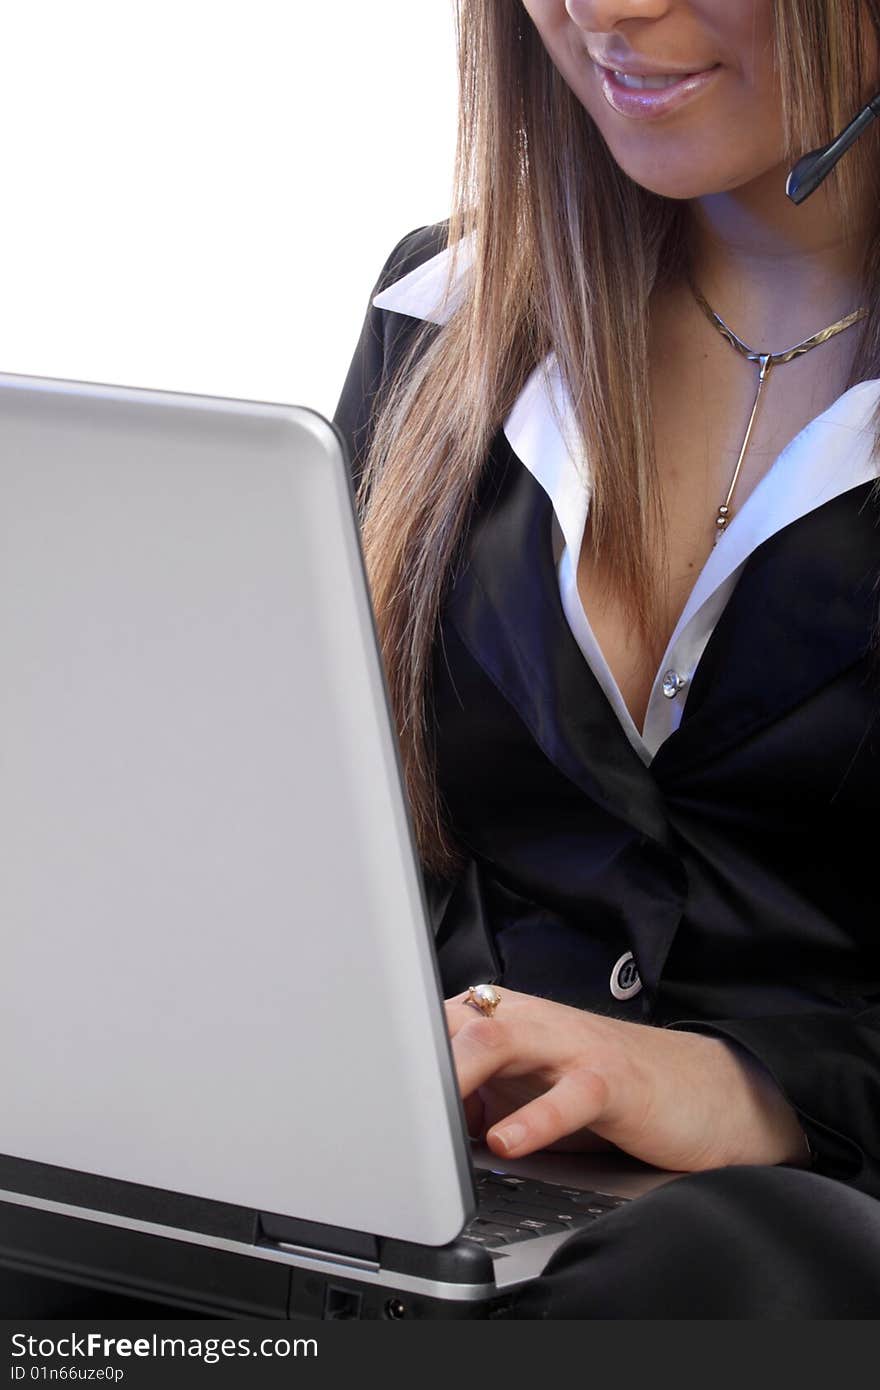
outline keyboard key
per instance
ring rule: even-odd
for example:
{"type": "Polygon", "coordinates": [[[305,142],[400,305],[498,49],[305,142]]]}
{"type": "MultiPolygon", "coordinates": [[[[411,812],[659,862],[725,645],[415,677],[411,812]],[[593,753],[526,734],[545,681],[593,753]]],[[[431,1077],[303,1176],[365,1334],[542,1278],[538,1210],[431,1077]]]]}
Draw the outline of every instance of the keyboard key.
{"type": "Polygon", "coordinates": [[[494,1227],[488,1223],[477,1222],[474,1227],[468,1231],[469,1235],[484,1237],[487,1243],[493,1246],[507,1244],[516,1239],[517,1233],[514,1228],[494,1227]]]}
{"type": "Polygon", "coordinates": [[[627,1199],[609,1196],[604,1194],[588,1191],[570,1191],[565,1194],[568,1201],[577,1206],[588,1205],[599,1207],[605,1210],[611,1210],[626,1203],[627,1199]]]}
{"type": "Polygon", "coordinates": [[[540,1216],[541,1213],[555,1214],[559,1208],[565,1206],[565,1202],[542,1195],[538,1196],[531,1194],[522,1197],[517,1194],[497,1193],[492,1189],[491,1193],[486,1193],[483,1200],[488,1200],[498,1210],[509,1207],[528,1215],[540,1216]]]}
{"type": "Polygon", "coordinates": [[[534,1232],[521,1230],[517,1228],[477,1219],[463,1233],[466,1237],[475,1239],[484,1245],[495,1247],[516,1243],[534,1236],[534,1232]]]}
{"type": "Polygon", "coordinates": [[[548,1234],[567,1230],[564,1223],[547,1220],[538,1220],[530,1218],[524,1218],[519,1224],[520,1229],[530,1230],[542,1234],[548,1234]]]}
{"type": "Polygon", "coordinates": [[[542,1206],[536,1206],[529,1202],[517,1203],[503,1203],[494,1202],[486,1206],[484,1213],[481,1205],[480,1215],[490,1215],[492,1219],[507,1224],[520,1225],[524,1219],[541,1220],[552,1220],[556,1218],[556,1211],[542,1206]]]}
{"type": "Polygon", "coordinates": [[[514,1179],[502,1177],[494,1174],[489,1174],[481,1180],[481,1186],[494,1190],[514,1193],[521,1190],[525,1185],[523,1180],[514,1179]]]}

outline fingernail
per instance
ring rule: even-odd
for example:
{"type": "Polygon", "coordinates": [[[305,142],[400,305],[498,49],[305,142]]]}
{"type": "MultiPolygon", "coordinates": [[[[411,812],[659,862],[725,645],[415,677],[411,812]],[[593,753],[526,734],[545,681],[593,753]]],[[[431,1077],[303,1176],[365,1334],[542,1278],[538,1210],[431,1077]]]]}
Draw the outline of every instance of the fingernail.
{"type": "Polygon", "coordinates": [[[493,1135],[508,1152],[520,1145],[526,1137],[526,1126],[519,1124],[513,1124],[493,1131],[493,1135]]]}

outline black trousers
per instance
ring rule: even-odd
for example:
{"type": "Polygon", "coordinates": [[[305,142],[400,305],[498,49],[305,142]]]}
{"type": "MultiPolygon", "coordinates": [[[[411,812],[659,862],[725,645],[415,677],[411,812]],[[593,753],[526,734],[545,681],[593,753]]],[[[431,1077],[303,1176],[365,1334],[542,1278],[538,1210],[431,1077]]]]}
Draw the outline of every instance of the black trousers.
{"type": "MultiPolygon", "coordinates": [[[[823,1319],[880,1317],[880,1201],[827,1178],[787,1167],[737,1167],[690,1175],[677,1180],[600,1219],[586,1232],[573,1237],[559,1250],[541,1278],[518,1294],[514,1313],[518,1318],[592,1319],[823,1319]]],[[[181,1310],[0,1270],[0,1317],[190,1317],[181,1310]]]]}
{"type": "Polygon", "coordinates": [[[519,1318],[591,1319],[866,1319],[880,1317],[880,1201],[837,1182],[806,1171],[781,1166],[724,1168],[683,1177],[602,1218],[559,1250],[540,1280],[524,1290],[515,1303],[519,1318]]]}

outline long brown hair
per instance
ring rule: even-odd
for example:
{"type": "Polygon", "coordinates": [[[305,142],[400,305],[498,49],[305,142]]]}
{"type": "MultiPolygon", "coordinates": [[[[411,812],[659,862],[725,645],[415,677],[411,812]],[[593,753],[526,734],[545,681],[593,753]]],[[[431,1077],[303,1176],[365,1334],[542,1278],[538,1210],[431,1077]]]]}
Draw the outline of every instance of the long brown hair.
{"type": "MultiPolygon", "coordinates": [[[[426,343],[419,333],[377,413],[359,495],[365,555],[419,853],[426,868],[445,876],[462,860],[438,794],[428,716],[432,652],[443,591],[454,565],[492,439],[534,366],[552,350],[570,390],[593,479],[591,538],[639,630],[650,633],[664,572],[663,515],[655,458],[648,374],[648,302],[654,288],[683,273],[687,251],[687,202],[663,198],[637,185],[617,166],[596,126],[556,71],[520,0],[457,0],[460,103],[454,204],[449,223],[449,246],[473,236],[476,256],[469,293],[449,322],[426,343]]],[[[775,38],[788,162],[829,140],[855,112],[853,94],[864,93],[863,40],[869,23],[880,38],[880,0],[774,0],[775,38]]],[[[848,385],[880,375],[880,235],[865,256],[863,302],[869,308],[848,385]]],[[[880,142],[869,133],[833,173],[829,185],[846,209],[857,208],[857,192],[880,166],[880,142]]]]}

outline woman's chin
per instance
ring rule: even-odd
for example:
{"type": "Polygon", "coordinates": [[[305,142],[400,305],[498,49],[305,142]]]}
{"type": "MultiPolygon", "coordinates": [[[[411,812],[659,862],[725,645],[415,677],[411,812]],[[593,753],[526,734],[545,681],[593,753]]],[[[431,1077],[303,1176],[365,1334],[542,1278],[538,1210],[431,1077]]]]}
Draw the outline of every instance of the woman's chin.
{"type": "Polygon", "coordinates": [[[722,164],[711,167],[695,167],[690,161],[678,169],[677,162],[664,162],[660,156],[652,160],[620,158],[612,151],[621,169],[634,182],[648,191],[665,198],[678,201],[688,201],[728,191],[750,180],[739,171],[725,170],[722,164]]]}

